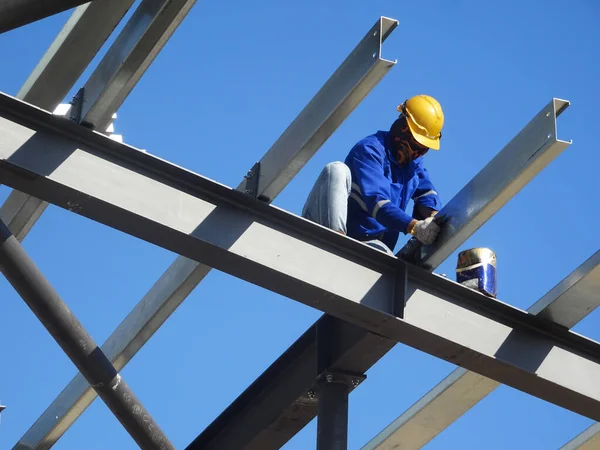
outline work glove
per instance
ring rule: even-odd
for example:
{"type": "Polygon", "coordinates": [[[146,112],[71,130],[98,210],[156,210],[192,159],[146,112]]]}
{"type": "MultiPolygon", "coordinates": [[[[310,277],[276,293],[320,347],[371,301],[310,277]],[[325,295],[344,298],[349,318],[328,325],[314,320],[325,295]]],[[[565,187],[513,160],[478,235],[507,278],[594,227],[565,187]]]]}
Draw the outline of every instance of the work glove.
{"type": "Polygon", "coordinates": [[[433,243],[437,237],[440,231],[440,227],[433,221],[434,217],[428,217],[427,219],[421,220],[417,222],[413,228],[412,233],[422,244],[428,245],[433,243]]]}

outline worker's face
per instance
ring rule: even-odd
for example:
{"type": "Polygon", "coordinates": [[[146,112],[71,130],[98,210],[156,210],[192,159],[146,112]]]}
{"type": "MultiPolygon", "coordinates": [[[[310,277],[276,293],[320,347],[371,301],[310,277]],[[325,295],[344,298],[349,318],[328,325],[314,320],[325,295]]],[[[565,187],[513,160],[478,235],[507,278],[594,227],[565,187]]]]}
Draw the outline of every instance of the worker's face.
{"type": "Polygon", "coordinates": [[[397,164],[404,165],[424,155],[428,152],[429,148],[425,147],[420,144],[413,138],[408,125],[405,124],[400,130],[397,136],[394,137],[396,152],[397,164]]]}

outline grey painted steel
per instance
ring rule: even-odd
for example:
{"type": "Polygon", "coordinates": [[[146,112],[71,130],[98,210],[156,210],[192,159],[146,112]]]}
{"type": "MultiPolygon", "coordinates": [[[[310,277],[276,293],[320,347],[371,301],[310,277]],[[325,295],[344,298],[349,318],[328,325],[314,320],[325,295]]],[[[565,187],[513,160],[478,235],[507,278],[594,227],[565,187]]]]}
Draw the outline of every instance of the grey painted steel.
{"type": "Polygon", "coordinates": [[[94,1],[78,7],[72,14],[32,72],[19,91],[17,97],[44,109],[51,111],[55,109],[62,101],[101,48],[133,3],[133,0],[103,0],[99,2],[94,1]]]}
{"type": "MultiPolygon", "coordinates": [[[[356,107],[373,87],[377,84],[395,64],[379,57],[372,58],[373,53],[381,56],[381,44],[398,24],[395,20],[380,18],[324,85],[261,160],[261,186],[258,193],[275,198],[325,140],[356,107]],[[280,172],[269,169],[271,165],[278,165],[280,172]],[[314,119],[321,116],[321,121],[314,119]]],[[[180,255],[105,342],[101,348],[120,371],[212,269],[180,255]]],[[[64,433],[95,399],[96,395],[82,376],[78,373],[20,440],[13,450],[50,448],[64,433]]],[[[243,190],[246,182],[241,182],[237,189],[243,190]]]]}
{"type": "MultiPolygon", "coordinates": [[[[291,347],[194,440],[198,449],[236,448],[248,444],[248,448],[265,450],[279,448],[316,416],[316,408],[306,393],[321,373],[316,370],[315,339],[317,326],[327,320],[327,316],[323,316],[291,347]],[[280,392],[296,393],[292,401],[280,392]]],[[[552,99],[511,142],[503,151],[518,148],[520,153],[528,156],[527,160],[536,166],[536,170],[502,164],[498,167],[488,166],[486,170],[501,172],[503,176],[494,178],[498,184],[492,191],[497,195],[483,199],[474,192],[464,189],[446,205],[446,209],[461,212],[461,206],[463,215],[472,209],[470,205],[475,201],[479,214],[470,218],[482,223],[489,219],[495,210],[510,199],[508,186],[514,186],[515,178],[520,177],[518,184],[524,184],[540,170],[541,163],[546,164],[569,144],[556,139],[556,116],[566,108],[567,102],[552,99]]],[[[345,336],[330,367],[337,369],[364,373],[395,345],[393,341],[354,329],[350,324],[340,323],[338,333],[345,336]]],[[[465,239],[469,238],[469,233],[457,228],[455,232],[465,239]]],[[[449,250],[443,246],[438,249],[439,254],[450,254],[449,250]]],[[[504,162],[505,158],[496,157],[495,163],[504,162]]],[[[468,221],[454,220],[468,227],[468,221]]],[[[453,245],[457,245],[457,240],[448,240],[453,245]]]]}
{"type": "Polygon", "coordinates": [[[0,34],[65,11],[83,4],[90,0],[55,0],[51,1],[41,0],[3,0],[0,4],[0,34]]]}
{"type": "MultiPolygon", "coordinates": [[[[133,3],[133,0],[103,0],[93,2],[77,7],[19,91],[17,97],[46,110],[53,111],[63,100],[133,3]]],[[[0,210],[0,217],[8,226],[18,240],[22,241],[47,207],[47,203],[18,191],[12,191],[0,210]]]]}
{"type": "Polygon", "coordinates": [[[349,394],[347,385],[339,382],[329,382],[322,380],[320,384],[318,399],[317,442],[316,450],[347,450],[348,446],[348,410],[349,394]]]}
{"type": "Polygon", "coordinates": [[[84,102],[82,107],[81,122],[93,125],[94,129],[103,130],[108,126],[112,116],[118,109],[196,2],[196,0],[143,0],[98,66],[84,86],[83,91],[84,102]]]}
{"type": "Polygon", "coordinates": [[[600,305],[600,250],[598,250],[564,280],[528,309],[528,311],[569,328],[571,328],[581,321],[600,305]]]}
{"type": "MultiPolygon", "coordinates": [[[[363,447],[362,450],[391,450],[401,445],[403,449],[420,449],[433,439],[499,386],[499,382],[458,367],[449,375],[396,419],[363,447]]],[[[528,309],[529,313],[548,319],[561,319],[554,313],[559,312],[566,314],[558,323],[569,328],[585,318],[600,302],[600,249],[528,309]]]]}
{"type": "Polygon", "coordinates": [[[85,377],[132,438],[141,448],[148,449],[166,450],[175,448],[121,376],[57,293],[4,223],[0,221],[0,270],[14,288],[73,363],[85,377]]]}
{"type": "Polygon", "coordinates": [[[596,422],[572,440],[560,448],[560,450],[596,450],[600,448],[600,423],[596,422]]]}
{"type": "MultiPolygon", "coordinates": [[[[450,280],[413,266],[408,268],[407,297],[403,320],[389,314],[395,305],[397,259],[377,250],[146,153],[6,96],[0,98],[0,179],[6,184],[81,215],[307,305],[396,342],[400,342],[595,420],[600,419],[600,385],[594,381],[600,378],[600,345],[565,328],[478,293],[450,280]]],[[[559,143],[554,135],[547,140],[559,143]]]]}

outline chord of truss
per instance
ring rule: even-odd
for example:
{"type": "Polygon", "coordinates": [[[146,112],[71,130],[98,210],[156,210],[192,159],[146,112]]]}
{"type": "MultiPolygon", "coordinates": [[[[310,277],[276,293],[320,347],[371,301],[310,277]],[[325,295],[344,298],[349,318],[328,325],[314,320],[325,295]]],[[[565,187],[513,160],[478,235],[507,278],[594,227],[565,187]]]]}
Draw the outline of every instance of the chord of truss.
{"type": "Polygon", "coordinates": [[[595,450],[600,448],[600,423],[596,422],[572,440],[560,448],[560,450],[595,450]]]}
{"type": "MultiPolygon", "coordinates": [[[[46,110],[54,110],[66,96],[74,84],[93,59],[119,22],[133,4],[133,0],[103,0],[91,2],[76,8],[48,49],[18,92],[17,97],[46,110]]],[[[5,222],[17,239],[21,242],[47,207],[47,203],[18,191],[13,190],[0,209],[0,219],[5,222]]]]}
{"type": "MultiPolygon", "coordinates": [[[[600,345],[561,326],[466,288],[450,280],[392,257],[337,233],[146,153],[5,95],[0,95],[0,179],[6,184],[73,212],[282,295],[393,341],[400,342],[595,420],[600,419],[600,388],[595,381],[600,377],[600,345]],[[405,305],[402,319],[393,315],[399,305],[405,305]]],[[[554,128],[556,107],[563,102],[553,101],[540,113],[554,128]]],[[[538,149],[539,154],[546,147],[567,147],[569,142],[559,141],[552,133],[538,149]]]]}
{"type": "MultiPolygon", "coordinates": [[[[337,350],[331,358],[330,369],[363,374],[396,345],[393,341],[325,315],[314,324],[220,415],[195,439],[196,448],[215,448],[241,447],[264,450],[280,448],[317,415],[316,403],[306,395],[323,373],[316,371],[317,351],[316,338],[318,326],[336,327],[338,339],[337,350]]],[[[570,144],[556,139],[556,117],[568,106],[568,102],[553,100],[538,114],[444,207],[440,214],[446,214],[448,223],[434,245],[424,249],[412,248],[423,264],[433,267],[446,258],[497,211],[523,186],[570,144]]],[[[404,255],[407,245],[399,252],[404,255]]]]}
{"type": "Polygon", "coordinates": [[[76,7],[88,2],[90,0],[55,0],[51,1],[39,0],[3,0],[0,4],[0,34],[28,24],[54,15],[76,7]]]}
{"type": "MultiPolygon", "coordinates": [[[[247,190],[266,201],[271,201],[277,196],[330,136],[396,63],[380,57],[382,44],[397,26],[398,22],[381,16],[334,73],[263,157],[247,181],[243,181],[237,189],[243,191],[247,190]]],[[[184,257],[179,256],[101,347],[118,370],[121,370],[209,272],[211,268],[184,257]]],[[[82,376],[78,373],[20,440],[15,449],[49,448],[56,442],[95,399],[96,395],[82,376]]]]}
{"type": "Polygon", "coordinates": [[[138,445],[146,449],[167,450],[175,448],[164,434],[146,409],[131,390],[123,378],[113,366],[57,293],[4,223],[0,221],[0,270],[5,277],[74,364],[91,384],[107,406],[138,445]]]}
{"type": "MultiPolygon", "coordinates": [[[[458,367],[449,375],[364,446],[362,450],[387,450],[401,447],[406,450],[422,448],[465,413],[497,388],[500,384],[493,380],[458,367]]],[[[600,250],[582,264],[527,310],[528,312],[553,321],[567,328],[574,326],[600,305],[600,250]]]]}

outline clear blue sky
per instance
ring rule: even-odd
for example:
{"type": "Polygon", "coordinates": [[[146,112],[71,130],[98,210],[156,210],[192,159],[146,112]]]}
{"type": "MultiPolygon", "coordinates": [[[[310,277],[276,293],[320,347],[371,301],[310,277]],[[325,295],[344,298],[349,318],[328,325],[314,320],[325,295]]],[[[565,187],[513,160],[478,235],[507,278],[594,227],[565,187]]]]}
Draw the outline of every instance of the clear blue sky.
{"type": "MultiPolygon", "coordinates": [[[[600,67],[598,60],[600,5],[595,0],[478,2],[435,0],[423,3],[384,0],[283,2],[271,0],[250,3],[225,1],[199,1],[119,111],[116,127],[129,143],[230,186],[236,186],[253,163],[260,158],[381,15],[397,19],[401,22],[384,46],[384,56],[399,61],[274,203],[297,214],[321,167],[329,161],[342,159],[355,141],[379,129],[387,129],[396,115],[395,106],[411,94],[427,93],[436,96],[445,108],[446,120],[442,150],[425,158],[444,202],[450,200],[553,96],[570,100],[572,105],[559,120],[559,139],[573,139],[573,144],[462,247],[488,246],[498,254],[499,299],[525,309],[600,248],[598,197],[598,114],[600,67]]],[[[177,447],[184,448],[322,313],[214,270],[121,373],[177,447]]],[[[176,255],[58,208],[50,206],[24,242],[26,249],[99,345],[103,342],[169,265],[176,255]]],[[[0,428],[0,449],[10,449],[77,371],[73,365],[4,278],[0,278],[0,400],[7,405],[0,428]]],[[[503,385],[428,445],[427,449],[555,449],[589,426],[592,421],[503,385]]],[[[349,446],[356,450],[453,370],[454,366],[399,344],[368,372],[368,381],[351,395],[349,446]]],[[[14,96],[69,15],[65,13],[0,36],[0,90],[14,96]]],[[[100,400],[96,400],[54,448],[61,449],[136,449],[132,440],[100,400]]],[[[315,420],[284,447],[290,450],[315,448],[316,424],[315,420]]],[[[596,311],[575,329],[595,339],[600,337],[600,317],[596,311]]],[[[437,270],[453,277],[456,253],[437,270]]],[[[2,201],[10,189],[0,187],[2,201]]],[[[75,86],[82,87],[90,71],[75,86]]]]}

